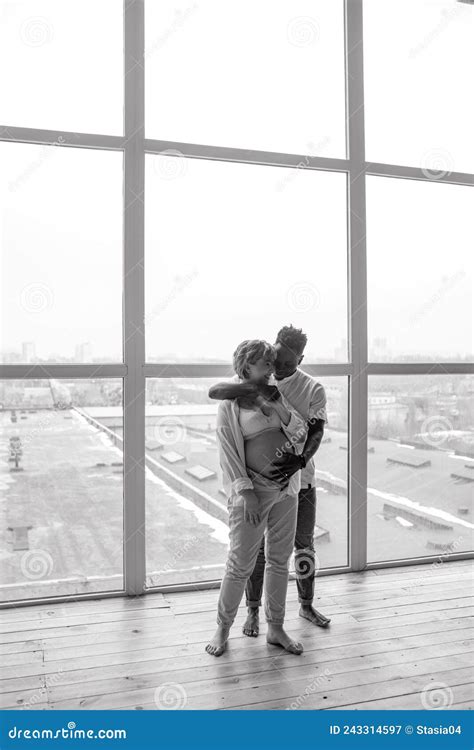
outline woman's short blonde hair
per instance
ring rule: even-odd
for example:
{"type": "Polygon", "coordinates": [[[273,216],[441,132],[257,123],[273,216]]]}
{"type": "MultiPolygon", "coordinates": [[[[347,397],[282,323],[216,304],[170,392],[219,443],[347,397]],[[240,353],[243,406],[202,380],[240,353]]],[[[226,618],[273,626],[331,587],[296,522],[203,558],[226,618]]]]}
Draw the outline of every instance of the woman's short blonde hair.
{"type": "Polygon", "coordinates": [[[269,343],[263,340],[254,339],[256,340],[245,340],[239,344],[233,355],[233,367],[236,374],[242,379],[248,377],[248,364],[255,364],[261,357],[271,357],[273,362],[275,358],[275,351],[273,346],[269,343]]]}

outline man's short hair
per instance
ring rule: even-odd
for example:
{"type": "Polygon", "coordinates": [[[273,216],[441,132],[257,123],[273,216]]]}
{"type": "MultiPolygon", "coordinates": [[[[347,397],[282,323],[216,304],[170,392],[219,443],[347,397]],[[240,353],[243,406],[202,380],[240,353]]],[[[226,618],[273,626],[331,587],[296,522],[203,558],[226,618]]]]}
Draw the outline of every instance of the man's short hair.
{"type": "Polygon", "coordinates": [[[307,336],[301,329],[297,329],[291,325],[289,326],[285,326],[281,328],[277,335],[276,342],[281,344],[295,353],[302,353],[307,343],[307,336]]]}
{"type": "Polygon", "coordinates": [[[244,378],[248,377],[248,364],[255,364],[261,357],[270,357],[274,361],[275,355],[274,347],[269,343],[263,340],[254,339],[256,340],[245,340],[239,344],[233,355],[233,367],[235,372],[240,378],[244,378]]]}

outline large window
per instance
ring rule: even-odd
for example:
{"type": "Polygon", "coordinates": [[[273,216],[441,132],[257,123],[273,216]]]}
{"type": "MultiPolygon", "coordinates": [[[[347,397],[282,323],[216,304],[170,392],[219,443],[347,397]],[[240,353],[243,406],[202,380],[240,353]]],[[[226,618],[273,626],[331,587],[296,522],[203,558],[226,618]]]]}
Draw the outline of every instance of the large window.
{"type": "Polygon", "coordinates": [[[459,375],[370,376],[368,422],[369,444],[368,481],[368,559],[375,562],[387,560],[469,551],[473,546],[472,493],[474,478],[474,377],[459,375]]]}
{"type": "Polygon", "coordinates": [[[239,341],[254,336],[273,341],[279,328],[290,323],[306,330],[308,341],[303,367],[327,390],[328,424],[316,461],[317,511],[315,537],[319,574],[466,556],[472,549],[472,483],[474,434],[472,324],[472,100],[471,96],[473,3],[446,0],[415,0],[397,6],[387,0],[127,0],[22,2],[1,4],[2,97],[0,101],[1,247],[0,359],[0,523],[1,594],[6,603],[59,597],[131,594],[171,587],[205,586],[220,579],[226,559],[228,527],[215,435],[216,403],[207,398],[210,384],[232,376],[231,355],[239,341]]]}
{"type": "Polygon", "coordinates": [[[0,381],[0,440],[2,459],[0,471],[0,491],[2,498],[0,533],[2,544],[0,571],[2,600],[11,601],[52,596],[77,595],[92,592],[119,591],[123,589],[123,441],[121,436],[123,423],[122,382],[118,379],[29,379],[0,381]]]}
{"type": "Polygon", "coordinates": [[[229,361],[236,345],[245,338],[263,338],[273,341],[279,328],[289,320],[307,331],[309,338],[305,362],[347,361],[347,283],[346,176],[342,174],[149,155],[146,162],[146,312],[145,323],[148,361],[229,361]]]}
{"type": "Polygon", "coordinates": [[[55,145],[0,143],[2,198],[1,215],[2,237],[1,313],[3,324],[0,338],[4,361],[28,363],[41,362],[118,362],[122,359],[122,155],[117,152],[83,149],[63,149],[55,145]]]}
{"type": "Polygon", "coordinates": [[[118,135],[123,133],[123,14],[122,3],[115,0],[81,0],[80,9],[70,0],[2,0],[0,7],[0,63],[2,71],[2,95],[0,99],[0,123],[7,126],[31,127],[61,131],[72,131],[71,143],[79,141],[79,133],[104,133],[118,135]]]}
{"type": "Polygon", "coordinates": [[[473,311],[472,300],[474,255],[473,251],[474,219],[472,208],[472,190],[463,185],[440,185],[430,181],[403,180],[369,176],[367,182],[368,329],[369,358],[374,361],[452,362],[473,360],[473,311]]]}
{"type": "Polygon", "coordinates": [[[343,0],[230,0],[226,2],[219,0],[148,0],[146,4],[145,47],[146,111],[146,136],[152,138],[201,144],[345,158],[344,15],[343,0]]]}
{"type": "Polygon", "coordinates": [[[472,42],[474,30],[473,9],[463,0],[399,0],[396,4],[385,0],[363,0],[366,137],[367,160],[420,167],[429,176],[434,177],[454,171],[469,172],[474,171],[474,153],[471,136],[474,117],[474,106],[469,92],[473,89],[474,49],[472,42]]]}

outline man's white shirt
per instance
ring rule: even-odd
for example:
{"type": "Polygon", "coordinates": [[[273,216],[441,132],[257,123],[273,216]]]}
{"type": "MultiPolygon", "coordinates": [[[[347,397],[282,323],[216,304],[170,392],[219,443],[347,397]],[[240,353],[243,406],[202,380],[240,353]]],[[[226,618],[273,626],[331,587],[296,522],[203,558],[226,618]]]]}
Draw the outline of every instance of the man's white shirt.
{"type": "MultiPolygon", "coordinates": [[[[320,419],[327,423],[326,396],[324,387],[308,374],[298,368],[292,375],[280,380],[272,379],[271,384],[276,385],[292,408],[305,420],[320,419]]],[[[315,465],[314,458],[311,458],[301,472],[301,486],[305,489],[308,485],[315,486],[315,465]]]]}

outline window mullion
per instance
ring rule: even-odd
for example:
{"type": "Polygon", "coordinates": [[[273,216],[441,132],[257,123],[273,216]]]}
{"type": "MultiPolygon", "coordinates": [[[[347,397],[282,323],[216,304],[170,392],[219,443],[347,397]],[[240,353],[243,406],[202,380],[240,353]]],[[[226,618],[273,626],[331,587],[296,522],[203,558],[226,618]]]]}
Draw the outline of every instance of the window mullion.
{"type": "Polygon", "coordinates": [[[353,374],[350,381],[350,439],[349,462],[349,533],[350,565],[352,570],[360,570],[365,567],[367,559],[367,402],[368,398],[367,361],[367,289],[366,266],[366,221],[364,117],[362,0],[345,0],[346,94],[347,137],[350,162],[348,193],[349,277],[349,337],[353,374]]]}
{"type": "Polygon", "coordinates": [[[124,157],[124,173],[123,238],[124,242],[123,335],[124,359],[127,369],[124,387],[124,566],[125,592],[130,595],[138,595],[144,592],[145,578],[145,474],[144,462],[145,442],[145,378],[143,368],[145,355],[144,320],[144,67],[144,0],[124,0],[124,126],[125,134],[124,157]]]}

